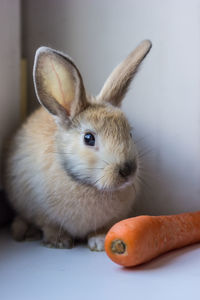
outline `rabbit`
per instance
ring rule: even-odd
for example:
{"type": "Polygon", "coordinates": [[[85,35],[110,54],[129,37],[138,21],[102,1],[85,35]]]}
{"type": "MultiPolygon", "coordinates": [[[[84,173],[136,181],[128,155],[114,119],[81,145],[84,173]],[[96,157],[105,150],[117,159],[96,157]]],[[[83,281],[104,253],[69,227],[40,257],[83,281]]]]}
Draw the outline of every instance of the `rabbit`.
{"type": "Polygon", "coordinates": [[[138,180],[139,168],[139,159],[135,144],[132,138],[130,125],[120,107],[132,79],[140,64],[151,48],[150,40],[144,40],[123,62],[116,67],[105,83],[100,93],[95,97],[86,94],[83,81],[79,71],[72,59],[63,53],[47,47],[40,47],[36,52],[33,71],[33,78],[36,94],[41,106],[24,123],[11,140],[7,155],[5,171],[5,189],[10,202],[16,213],[11,228],[14,239],[19,241],[42,237],[44,246],[59,248],[72,248],[75,239],[86,240],[89,248],[96,251],[104,251],[104,239],[107,232],[114,223],[130,216],[136,199],[136,192],[140,187],[138,180]]]}

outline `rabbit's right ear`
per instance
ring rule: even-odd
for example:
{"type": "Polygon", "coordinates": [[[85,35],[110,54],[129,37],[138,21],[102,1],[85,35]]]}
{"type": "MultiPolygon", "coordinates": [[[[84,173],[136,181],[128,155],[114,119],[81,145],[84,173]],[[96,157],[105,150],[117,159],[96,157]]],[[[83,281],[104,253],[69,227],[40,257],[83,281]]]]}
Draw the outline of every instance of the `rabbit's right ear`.
{"type": "Polygon", "coordinates": [[[145,40],[139,44],[134,51],[132,51],[124,61],[117,66],[108,78],[103,87],[100,93],[97,97],[97,102],[108,102],[115,106],[120,106],[121,103],[126,93],[131,82],[135,75],[140,64],[146,56],[150,50],[152,45],[150,40],[145,40]]]}
{"type": "Polygon", "coordinates": [[[77,68],[70,58],[62,53],[47,47],[41,47],[36,51],[33,74],[35,88],[38,99],[41,104],[52,114],[61,118],[72,118],[81,111],[85,109],[87,105],[86,96],[82,78],[77,68]]]}

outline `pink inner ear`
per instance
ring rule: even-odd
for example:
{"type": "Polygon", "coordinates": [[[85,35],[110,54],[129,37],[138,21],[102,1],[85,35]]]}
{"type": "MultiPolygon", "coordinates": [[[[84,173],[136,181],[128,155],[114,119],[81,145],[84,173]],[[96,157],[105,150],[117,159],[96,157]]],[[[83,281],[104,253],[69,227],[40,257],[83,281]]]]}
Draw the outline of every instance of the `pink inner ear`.
{"type": "Polygon", "coordinates": [[[62,84],[62,82],[58,73],[56,70],[55,66],[53,62],[53,60],[54,59],[50,58],[50,63],[52,71],[55,73],[58,83],[58,85],[60,92],[62,96],[62,103],[65,109],[68,116],[70,115],[70,111],[69,110],[67,106],[66,108],[66,101],[64,92],[62,84]]]}
{"type": "MultiPolygon", "coordinates": [[[[66,101],[65,100],[64,92],[63,89],[61,80],[58,73],[55,68],[53,61],[53,60],[54,59],[50,58],[51,67],[56,76],[58,83],[59,88],[62,96],[63,103],[64,105],[66,101]]],[[[67,115],[70,115],[69,109],[65,106],[64,107],[67,113],[67,115]]]]}

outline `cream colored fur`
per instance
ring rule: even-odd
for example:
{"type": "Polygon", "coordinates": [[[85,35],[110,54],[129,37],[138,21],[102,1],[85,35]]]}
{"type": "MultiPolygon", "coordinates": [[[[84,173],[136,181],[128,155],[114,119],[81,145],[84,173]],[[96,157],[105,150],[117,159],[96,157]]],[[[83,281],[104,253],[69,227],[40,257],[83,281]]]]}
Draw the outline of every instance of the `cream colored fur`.
{"type": "Polygon", "coordinates": [[[43,242],[49,246],[69,248],[73,246],[72,238],[88,238],[88,245],[93,250],[104,250],[104,234],[114,223],[129,216],[132,210],[136,194],[139,188],[137,180],[138,167],[127,179],[119,175],[119,170],[126,161],[133,161],[138,164],[137,152],[133,141],[130,136],[130,127],[121,110],[113,105],[118,106],[125,91],[135,72],[136,67],[148,51],[151,45],[148,41],[144,41],[137,51],[121,64],[119,71],[115,71],[104,87],[97,99],[87,97],[84,88],[83,82],[78,70],[70,58],[57,51],[44,47],[39,49],[36,55],[34,70],[35,88],[39,100],[46,109],[40,108],[31,115],[12,140],[9,149],[5,173],[5,186],[10,202],[16,211],[18,215],[12,226],[13,236],[19,240],[29,237],[30,227],[34,226],[43,232],[43,242]],[[93,147],[84,144],[84,135],[87,131],[95,135],[95,146],[93,147]],[[120,90],[112,86],[117,86],[118,80],[120,84],[120,90]],[[109,90],[112,98],[109,105],[109,94],[109,90]]]}

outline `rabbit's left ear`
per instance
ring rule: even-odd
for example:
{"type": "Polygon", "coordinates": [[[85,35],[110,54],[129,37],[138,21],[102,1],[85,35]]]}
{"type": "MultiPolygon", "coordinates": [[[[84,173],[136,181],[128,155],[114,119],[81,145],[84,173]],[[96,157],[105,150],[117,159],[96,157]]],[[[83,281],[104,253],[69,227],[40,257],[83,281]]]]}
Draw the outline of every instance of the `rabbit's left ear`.
{"type": "Polygon", "coordinates": [[[103,87],[100,93],[97,97],[97,102],[108,102],[115,106],[120,106],[121,102],[123,99],[134,76],[140,64],[150,50],[152,45],[150,40],[145,40],[141,42],[137,48],[129,54],[127,58],[120,64],[116,67],[108,78],[103,87]]]}
{"type": "Polygon", "coordinates": [[[87,105],[86,96],[82,78],[77,68],[70,58],[62,53],[50,48],[46,47],[42,47],[37,50],[35,58],[33,74],[35,88],[38,99],[41,104],[52,114],[61,118],[72,118],[81,111],[84,110],[87,105]]]}

